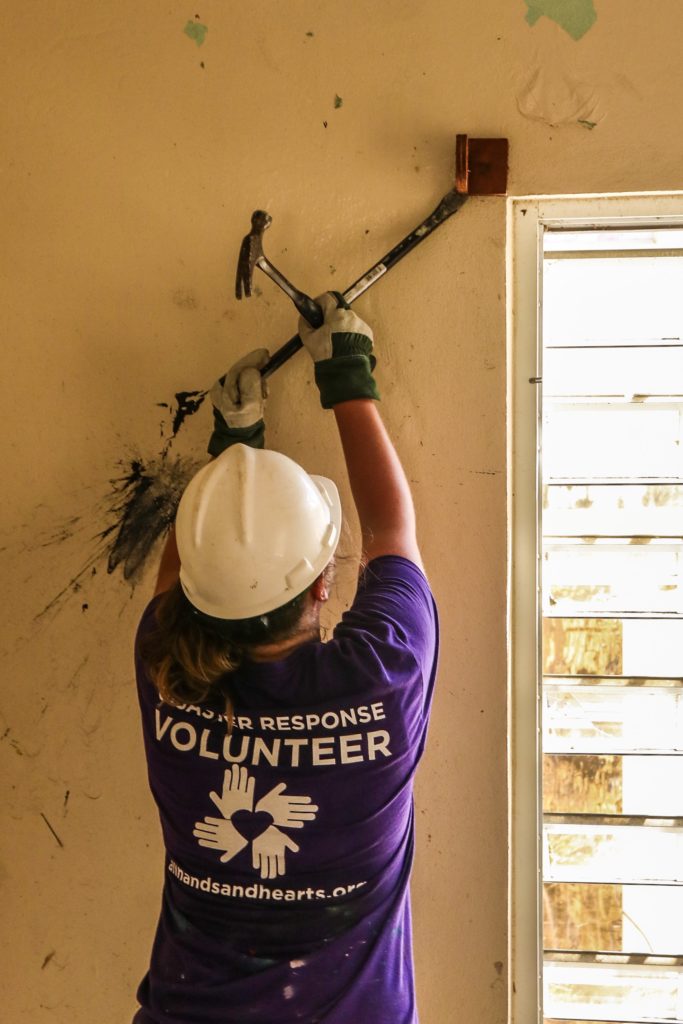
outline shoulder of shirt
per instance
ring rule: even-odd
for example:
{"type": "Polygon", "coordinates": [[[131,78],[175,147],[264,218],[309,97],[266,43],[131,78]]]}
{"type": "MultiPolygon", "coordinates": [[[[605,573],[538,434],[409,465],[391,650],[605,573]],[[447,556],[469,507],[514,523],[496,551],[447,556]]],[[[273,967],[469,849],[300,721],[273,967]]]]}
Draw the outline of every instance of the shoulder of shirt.
{"type": "Polygon", "coordinates": [[[370,570],[379,570],[378,574],[383,577],[386,575],[392,575],[390,570],[387,574],[386,570],[396,569],[400,570],[399,575],[405,574],[422,580],[429,589],[429,582],[424,572],[416,563],[405,557],[400,555],[391,555],[387,554],[378,556],[367,563],[362,569],[362,573],[366,573],[370,570]]]}

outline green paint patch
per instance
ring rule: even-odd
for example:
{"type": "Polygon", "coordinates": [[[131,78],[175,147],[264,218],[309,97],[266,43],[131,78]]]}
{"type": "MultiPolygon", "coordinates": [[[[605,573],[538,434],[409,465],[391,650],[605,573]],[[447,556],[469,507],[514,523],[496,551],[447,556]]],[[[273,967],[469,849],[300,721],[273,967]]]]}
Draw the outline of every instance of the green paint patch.
{"type": "Polygon", "coordinates": [[[588,130],[593,130],[597,125],[598,123],[583,119],[579,119],[577,123],[584,128],[588,130]]]}
{"type": "Polygon", "coordinates": [[[185,26],[183,31],[188,37],[196,42],[197,46],[201,46],[204,42],[208,31],[208,26],[199,23],[195,21],[189,20],[185,26]]]}
{"type": "Polygon", "coordinates": [[[528,9],[526,16],[526,20],[531,27],[544,15],[559,24],[576,42],[582,38],[594,24],[598,17],[592,0],[524,0],[528,9]]]}
{"type": "Polygon", "coordinates": [[[341,108],[343,104],[343,100],[339,95],[335,95],[334,102],[334,108],[337,109],[341,108]]]}

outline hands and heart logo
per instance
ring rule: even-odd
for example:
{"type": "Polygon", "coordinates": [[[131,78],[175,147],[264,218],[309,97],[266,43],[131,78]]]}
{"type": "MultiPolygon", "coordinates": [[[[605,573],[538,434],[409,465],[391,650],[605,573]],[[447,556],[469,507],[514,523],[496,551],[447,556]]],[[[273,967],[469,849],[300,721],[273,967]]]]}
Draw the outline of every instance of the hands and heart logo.
{"type": "Polygon", "coordinates": [[[314,821],[319,807],[313,804],[309,796],[285,795],[286,783],[279,783],[254,805],[255,778],[250,776],[246,768],[235,765],[225,771],[222,794],[212,792],[208,795],[223,816],[219,818],[206,816],[203,821],[196,822],[193,833],[201,846],[223,851],[220,860],[225,863],[234,857],[251,842],[252,848],[252,867],[259,871],[262,879],[273,879],[285,873],[285,850],[295,853],[301,848],[280,828],[301,829],[307,821],[314,821]]]}

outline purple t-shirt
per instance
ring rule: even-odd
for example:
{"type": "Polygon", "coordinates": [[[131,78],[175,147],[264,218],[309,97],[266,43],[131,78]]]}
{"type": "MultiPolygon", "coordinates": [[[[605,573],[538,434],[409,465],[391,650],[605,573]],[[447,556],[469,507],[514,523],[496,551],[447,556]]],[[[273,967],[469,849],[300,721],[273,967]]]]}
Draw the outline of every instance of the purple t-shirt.
{"type": "MultiPolygon", "coordinates": [[[[281,661],[245,664],[232,676],[236,718],[229,736],[223,706],[210,704],[177,708],[162,704],[136,652],[137,680],[151,790],[158,805],[166,850],[165,879],[161,913],[149,969],[139,988],[136,1024],[365,1024],[412,1024],[416,1023],[408,883],[413,851],[413,776],[424,747],[436,667],[438,618],[425,575],[411,562],[395,555],[373,559],[362,575],[353,605],[343,616],[330,641],[303,644],[281,661]]],[[[154,627],[154,600],[143,614],[137,640],[154,627]]]]}

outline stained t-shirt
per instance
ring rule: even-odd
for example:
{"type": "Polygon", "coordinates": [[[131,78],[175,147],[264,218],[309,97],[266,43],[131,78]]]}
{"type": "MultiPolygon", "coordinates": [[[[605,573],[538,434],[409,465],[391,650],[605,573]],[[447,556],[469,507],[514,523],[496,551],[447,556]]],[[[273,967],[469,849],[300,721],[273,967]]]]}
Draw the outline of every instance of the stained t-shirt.
{"type": "Polygon", "coordinates": [[[150,786],[159,810],[166,852],[162,906],[149,971],[139,986],[137,1024],[412,1024],[416,1023],[408,883],[413,851],[413,775],[424,748],[435,673],[438,640],[436,610],[425,576],[413,563],[396,555],[373,559],[360,578],[356,597],[327,642],[306,642],[280,661],[244,663],[232,676],[234,723],[229,732],[223,706],[211,704],[178,708],[161,703],[137,653],[140,638],[154,628],[155,598],[143,613],[136,646],[136,671],[150,786]]]}

